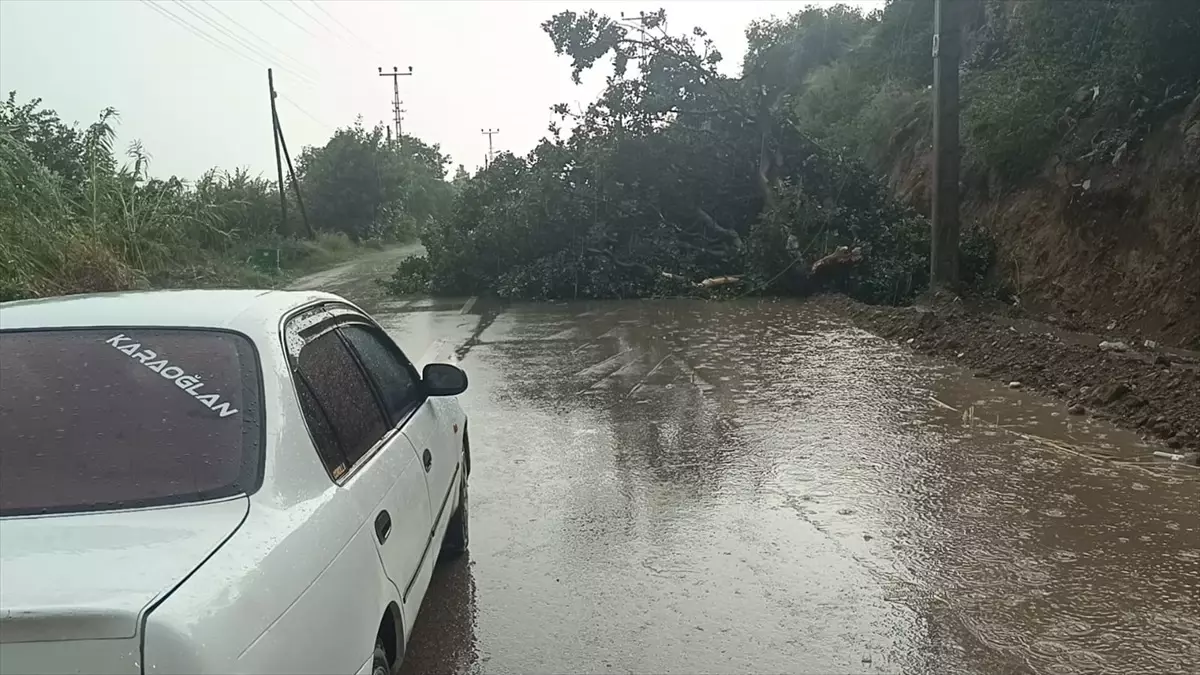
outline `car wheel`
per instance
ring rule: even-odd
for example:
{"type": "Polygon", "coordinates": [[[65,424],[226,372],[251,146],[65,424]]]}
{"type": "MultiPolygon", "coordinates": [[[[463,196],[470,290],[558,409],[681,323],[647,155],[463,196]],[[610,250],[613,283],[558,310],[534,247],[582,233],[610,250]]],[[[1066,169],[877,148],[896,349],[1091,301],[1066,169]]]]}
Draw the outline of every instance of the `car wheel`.
{"type": "Polygon", "coordinates": [[[387,657],[386,651],[381,640],[377,639],[374,650],[372,670],[371,671],[372,675],[391,675],[391,672],[387,657]]]}
{"type": "Polygon", "coordinates": [[[450,557],[459,556],[467,551],[469,543],[469,506],[466,474],[461,477],[460,490],[460,500],[457,508],[450,518],[442,544],[442,552],[450,557]]]}

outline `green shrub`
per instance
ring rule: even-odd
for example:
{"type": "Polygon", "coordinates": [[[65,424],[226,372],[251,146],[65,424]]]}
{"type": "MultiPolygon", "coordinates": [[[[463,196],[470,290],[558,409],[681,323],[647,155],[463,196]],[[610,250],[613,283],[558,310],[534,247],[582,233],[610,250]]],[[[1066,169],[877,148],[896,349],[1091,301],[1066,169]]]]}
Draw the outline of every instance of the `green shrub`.
{"type": "Polygon", "coordinates": [[[1035,174],[1045,162],[1062,134],[1059,122],[1064,108],[1074,90],[1068,77],[1052,64],[1037,64],[1022,60],[1011,64],[1008,68],[981,73],[968,82],[962,120],[966,165],[977,170],[989,171],[1009,180],[1015,180],[1035,174]]]}
{"type": "Polygon", "coordinates": [[[301,157],[313,183],[305,202],[318,232],[312,240],[297,238],[301,212],[292,192],[287,193],[289,227],[283,227],[276,185],[243,169],[230,172],[211,170],[192,183],[173,177],[162,179],[148,177],[148,155],[137,142],[128,147],[123,164],[114,148],[116,112],[107,108],[93,124],[81,129],[64,125],[52,110],[41,109],[39,99],[20,104],[13,92],[0,105],[0,300],[101,290],[119,290],[152,286],[271,285],[280,282],[280,271],[306,270],[336,263],[355,252],[352,237],[370,233],[374,238],[410,239],[420,223],[448,208],[449,185],[442,181],[444,159],[436,148],[406,137],[403,153],[395,146],[371,146],[395,172],[372,176],[371,185],[356,192],[345,182],[374,160],[370,154],[338,152],[367,134],[359,128],[339,131],[325,148],[307,149],[301,157]],[[380,217],[368,221],[352,217],[366,213],[380,217]]]}
{"type": "Polygon", "coordinates": [[[431,271],[429,260],[423,256],[412,256],[401,261],[397,269],[392,275],[385,285],[391,292],[400,295],[420,294],[428,290],[431,271]]]}
{"type": "Polygon", "coordinates": [[[858,70],[855,64],[848,61],[839,62],[819,68],[808,78],[802,92],[795,99],[792,112],[797,128],[835,148],[844,148],[856,154],[866,145],[860,134],[857,118],[879,90],[878,85],[858,70]]]}

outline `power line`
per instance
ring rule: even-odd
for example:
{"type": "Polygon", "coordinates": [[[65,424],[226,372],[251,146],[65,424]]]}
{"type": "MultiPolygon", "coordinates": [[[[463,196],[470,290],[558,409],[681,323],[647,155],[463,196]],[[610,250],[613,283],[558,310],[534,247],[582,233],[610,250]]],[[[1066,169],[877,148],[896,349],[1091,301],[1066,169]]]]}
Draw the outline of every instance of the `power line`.
{"type": "Polygon", "coordinates": [[[310,0],[314,6],[344,30],[353,40],[355,46],[360,48],[364,45],[372,51],[374,55],[386,61],[386,59],[382,52],[376,48],[371,42],[361,37],[343,23],[334,15],[327,10],[316,0],[310,0]]]}
{"type": "MultiPolygon", "coordinates": [[[[357,50],[364,56],[370,56],[366,48],[365,41],[359,39],[352,35],[348,38],[346,34],[337,31],[332,28],[325,22],[311,13],[295,0],[288,0],[294,6],[310,20],[319,26],[342,43],[353,49],[357,50]]],[[[324,9],[317,5],[317,8],[324,12],[324,9]]],[[[329,16],[328,12],[324,13],[329,16]]]]}
{"type": "MultiPolygon", "coordinates": [[[[173,0],[176,4],[189,13],[217,30],[257,56],[264,59],[269,63],[276,58],[222,26],[181,0],[173,0]]],[[[281,70],[288,72],[312,85],[317,85],[316,79],[287,67],[279,66],[281,70]]]]}
{"type": "Polygon", "coordinates": [[[283,50],[277,47],[227,14],[213,3],[208,0],[202,0],[204,4],[252,38],[259,40],[264,45],[275,53],[278,57],[286,59],[294,64],[297,68],[307,71],[309,67],[307,64],[289,55],[283,50]]]}
{"type": "Polygon", "coordinates": [[[141,2],[186,30],[217,48],[257,66],[263,66],[264,64],[245,52],[227,43],[171,12],[165,8],[149,0],[141,0],[141,2]]]}
{"type": "Polygon", "coordinates": [[[319,40],[318,36],[283,13],[265,0],[258,0],[265,6],[277,15],[297,28],[314,38],[319,40]]]}
{"type": "Polygon", "coordinates": [[[322,21],[316,17],[294,0],[289,0],[289,3],[295,7],[311,21],[315,23],[329,33],[340,40],[352,44],[354,44],[348,41],[346,37],[334,31],[322,21]]]}
{"type": "MultiPolygon", "coordinates": [[[[357,50],[364,56],[370,56],[368,50],[383,59],[382,53],[377,50],[366,40],[359,37],[327,11],[313,0],[309,0],[322,12],[345,30],[350,35],[335,30],[328,24],[316,16],[295,0],[287,0],[309,20],[314,23],[330,35],[351,48],[357,50]]],[[[309,32],[314,37],[318,37],[314,34],[309,32]]]]}
{"type": "Polygon", "coordinates": [[[179,25],[198,37],[222,50],[234,55],[254,65],[260,65],[252,58],[222,42],[202,31],[191,24],[169,12],[164,8],[148,0],[141,0],[141,2],[179,25]]]}
{"type": "MultiPolygon", "coordinates": [[[[141,0],[141,2],[204,41],[219,49],[257,66],[263,65],[257,62],[251,57],[197,28],[193,25],[150,0],[141,0]]],[[[317,123],[329,128],[336,128],[335,126],[314,116],[293,100],[279,93],[279,96],[290,104],[297,110],[317,123]]]]}
{"type": "Polygon", "coordinates": [[[320,25],[324,26],[323,24],[294,0],[288,0],[290,4],[294,6],[303,14],[308,18],[313,21],[320,25]]]}
{"type": "Polygon", "coordinates": [[[276,93],[278,97],[288,103],[299,112],[307,117],[311,120],[325,127],[336,129],[336,125],[331,124],[317,117],[310,113],[302,106],[285,95],[277,91],[276,93]]]}

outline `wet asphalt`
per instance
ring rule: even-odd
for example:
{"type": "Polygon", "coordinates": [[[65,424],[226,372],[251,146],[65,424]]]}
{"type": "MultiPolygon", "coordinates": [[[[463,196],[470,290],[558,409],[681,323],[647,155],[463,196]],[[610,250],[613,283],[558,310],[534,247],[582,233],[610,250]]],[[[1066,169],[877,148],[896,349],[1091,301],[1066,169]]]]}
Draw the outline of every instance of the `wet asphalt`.
{"type": "Polygon", "coordinates": [[[375,269],[345,270],[317,285],[363,303],[415,361],[454,360],[468,372],[472,385],[463,397],[472,436],[471,545],[467,558],[439,564],[408,646],[402,673],[1200,673],[1200,477],[1195,469],[1155,460],[1136,437],[1101,423],[1068,418],[1054,402],[976,379],[952,364],[928,360],[862,331],[813,304],[755,299],[722,303],[684,300],[503,305],[481,299],[389,298],[375,286],[375,269]]]}

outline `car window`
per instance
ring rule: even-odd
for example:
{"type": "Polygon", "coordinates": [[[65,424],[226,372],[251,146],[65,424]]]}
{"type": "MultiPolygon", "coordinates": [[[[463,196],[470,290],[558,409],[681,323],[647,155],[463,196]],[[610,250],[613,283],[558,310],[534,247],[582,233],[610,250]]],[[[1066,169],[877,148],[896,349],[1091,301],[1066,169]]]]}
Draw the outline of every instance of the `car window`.
{"type": "Polygon", "coordinates": [[[413,372],[401,359],[398,348],[376,330],[360,324],[352,324],[341,327],[343,334],[358,354],[363,365],[379,391],[391,423],[395,425],[407,417],[420,401],[421,393],[419,381],[413,372]]]}
{"type": "MultiPolygon", "coordinates": [[[[335,438],[348,468],[358,461],[383,435],[390,426],[386,424],[376,398],[359,366],[336,331],[329,331],[307,343],[301,350],[297,362],[297,371],[312,394],[312,410],[305,411],[318,448],[332,475],[339,477],[342,472],[327,464],[338,455],[332,448],[320,447],[335,438]],[[320,430],[322,422],[314,412],[319,407],[332,434],[323,434],[320,430]]],[[[305,394],[300,394],[303,406],[305,394]]]]}
{"type": "Polygon", "coordinates": [[[119,329],[0,331],[0,515],[85,511],[135,507],[215,498],[254,490],[260,475],[261,414],[258,359],[248,338],[230,333],[199,330],[127,328],[119,329]]]}
{"type": "Polygon", "coordinates": [[[343,452],[326,414],[317,401],[308,384],[303,378],[297,378],[296,387],[299,403],[308,424],[309,429],[320,458],[332,477],[336,480],[342,476],[349,467],[346,456],[343,452]]]}

